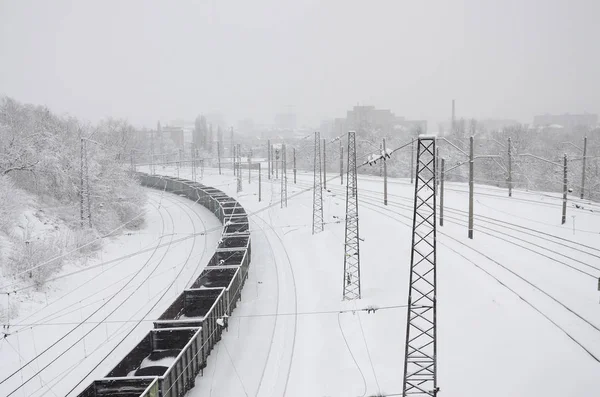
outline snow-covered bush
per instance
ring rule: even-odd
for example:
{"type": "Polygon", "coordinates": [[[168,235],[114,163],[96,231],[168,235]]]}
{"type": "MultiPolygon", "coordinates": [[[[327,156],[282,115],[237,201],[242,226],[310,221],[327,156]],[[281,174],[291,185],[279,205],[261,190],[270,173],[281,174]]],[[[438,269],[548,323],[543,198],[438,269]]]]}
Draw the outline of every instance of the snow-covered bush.
{"type": "Polygon", "coordinates": [[[20,242],[13,244],[12,253],[8,261],[8,265],[6,271],[8,276],[18,276],[25,280],[29,280],[39,287],[53,274],[60,269],[63,263],[62,251],[61,247],[63,246],[58,238],[32,238],[31,234],[27,230],[20,242]]]}
{"type": "Polygon", "coordinates": [[[0,174],[0,232],[4,232],[5,234],[9,234],[11,229],[14,225],[19,214],[22,208],[23,195],[21,194],[20,190],[16,188],[15,183],[8,177],[0,174]]]}

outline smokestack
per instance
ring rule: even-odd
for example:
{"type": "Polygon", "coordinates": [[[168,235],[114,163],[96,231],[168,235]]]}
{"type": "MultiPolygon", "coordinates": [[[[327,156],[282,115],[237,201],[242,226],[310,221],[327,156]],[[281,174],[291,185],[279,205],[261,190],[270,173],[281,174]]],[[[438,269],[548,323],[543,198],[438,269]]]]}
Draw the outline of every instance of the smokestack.
{"type": "Polygon", "coordinates": [[[455,131],[455,101],[453,98],[452,103],[452,114],[451,129],[451,133],[454,133],[455,131]]]}

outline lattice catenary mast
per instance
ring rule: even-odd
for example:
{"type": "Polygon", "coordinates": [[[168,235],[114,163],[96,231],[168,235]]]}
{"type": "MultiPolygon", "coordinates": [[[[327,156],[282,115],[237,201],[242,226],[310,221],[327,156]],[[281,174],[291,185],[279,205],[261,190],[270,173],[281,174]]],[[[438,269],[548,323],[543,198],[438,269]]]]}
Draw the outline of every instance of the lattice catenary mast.
{"type": "Polygon", "coordinates": [[[322,189],[321,172],[321,162],[320,139],[320,133],[315,131],[314,154],[314,172],[313,195],[313,211],[312,234],[314,234],[324,230],[323,211],[322,189]]]}
{"type": "Polygon", "coordinates": [[[356,157],[355,131],[348,131],[348,140],[347,183],[346,203],[345,244],[343,290],[343,299],[348,300],[361,299],[359,240],[358,207],[357,184],[356,157]]]}
{"type": "Polygon", "coordinates": [[[418,140],[413,221],[413,231],[411,257],[411,267],[409,287],[403,391],[403,396],[436,396],[439,389],[437,385],[437,373],[436,310],[436,218],[435,173],[436,169],[435,158],[435,137],[419,137],[418,140]]]}

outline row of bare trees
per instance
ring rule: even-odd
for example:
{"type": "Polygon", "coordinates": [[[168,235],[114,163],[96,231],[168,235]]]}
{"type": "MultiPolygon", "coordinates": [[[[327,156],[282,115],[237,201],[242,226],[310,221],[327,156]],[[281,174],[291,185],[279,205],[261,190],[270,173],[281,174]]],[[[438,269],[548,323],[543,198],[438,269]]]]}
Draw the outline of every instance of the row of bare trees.
{"type": "MultiPolygon", "coordinates": [[[[72,248],[72,244],[80,244],[105,234],[123,224],[130,229],[139,228],[143,223],[144,216],[139,213],[145,202],[145,194],[136,182],[129,169],[130,153],[135,146],[134,128],[125,121],[109,119],[93,125],[68,116],[58,116],[45,107],[20,103],[12,98],[0,98],[0,196],[4,199],[0,207],[0,233],[13,242],[13,249],[10,258],[1,258],[0,262],[10,263],[12,258],[12,265],[1,269],[5,275],[20,274],[23,267],[31,265],[27,252],[37,252],[35,260],[42,260],[34,244],[44,244],[44,236],[26,236],[16,227],[17,217],[22,209],[22,198],[26,191],[37,202],[37,206],[56,215],[77,238],[63,239],[62,251],[72,248]],[[86,185],[90,188],[86,193],[93,222],[93,229],[80,230],[82,225],[80,212],[82,177],[86,178],[86,185]],[[87,161],[87,172],[83,176],[81,171],[82,159],[87,161]],[[21,250],[19,239],[27,239],[21,250]]],[[[28,275],[41,283],[49,274],[40,272],[28,275]]],[[[51,250],[53,256],[57,250],[51,250]]]]}

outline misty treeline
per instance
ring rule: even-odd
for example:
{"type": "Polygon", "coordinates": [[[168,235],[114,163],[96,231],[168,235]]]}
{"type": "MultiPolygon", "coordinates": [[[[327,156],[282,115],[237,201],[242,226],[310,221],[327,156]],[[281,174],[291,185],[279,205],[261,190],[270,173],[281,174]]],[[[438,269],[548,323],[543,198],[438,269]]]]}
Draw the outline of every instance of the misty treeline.
{"type": "MultiPolygon", "coordinates": [[[[579,129],[572,131],[530,129],[525,125],[515,125],[496,131],[487,131],[475,121],[458,120],[454,131],[443,135],[444,140],[438,140],[439,157],[445,159],[445,180],[455,182],[468,182],[470,136],[474,136],[474,156],[489,156],[474,159],[474,180],[476,184],[508,188],[508,138],[511,138],[511,156],[512,160],[511,175],[513,188],[551,192],[563,192],[563,155],[567,153],[567,183],[572,195],[580,196],[582,184],[584,136],[587,138],[584,199],[600,200],[600,129],[591,130],[579,129]]],[[[385,137],[387,151],[402,148],[394,152],[387,161],[388,177],[410,178],[411,168],[415,171],[418,129],[390,133],[366,127],[357,129],[356,138],[357,166],[359,174],[383,175],[383,162],[378,161],[374,164],[365,164],[370,155],[380,155],[385,137]]],[[[347,138],[344,134],[339,141],[327,136],[325,140],[328,179],[340,174],[340,154],[343,150],[343,172],[347,173],[347,138]]],[[[290,144],[288,150],[295,146],[297,153],[297,168],[311,171],[314,164],[314,136],[290,144]]],[[[323,151],[323,138],[319,144],[323,151]]],[[[292,155],[288,154],[288,164],[292,155]]]]}
{"type": "MultiPolygon", "coordinates": [[[[99,247],[100,236],[105,236],[116,229],[137,229],[144,223],[144,216],[141,212],[146,199],[144,192],[129,171],[129,153],[135,145],[133,127],[123,120],[108,119],[94,126],[71,117],[56,115],[45,107],[19,103],[13,99],[5,97],[0,100],[0,236],[9,241],[10,247],[0,261],[6,265],[1,268],[4,276],[19,275],[40,284],[61,266],[63,253],[84,246],[77,254],[85,254],[99,247]],[[93,227],[89,229],[89,223],[81,221],[80,211],[81,193],[81,160],[87,161],[88,170],[83,182],[89,187],[89,203],[93,227]],[[38,208],[34,217],[48,224],[53,219],[57,220],[54,233],[39,233],[31,219],[22,216],[27,207],[38,208]],[[57,257],[62,257],[31,272],[20,274],[31,267],[57,257]]],[[[87,195],[84,202],[87,207],[87,195]]]]}
{"type": "MultiPolygon", "coordinates": [[[[563,192],[564,155],[567,154],[567,187],[573,196],[580,196],[582,186],[584,136],[588,136],[585,167],[584,199],[600,200],[600,174],[598,157],[600,153],[600,129],[589,130],[584,128],[576,128],[570,131],[563,129],[538,129],[530,128],[526,125],[515,125],[493,131],[487,131],[478,125],[476,120],[472,120],[468,123],[460,122],[453,132],[444,137],[465,152],[469,153],[469,137],[473,136],[474,156],[497,156],[493,157],[474,159],[474,183],[503,187],[508,187],[509,166],[509,137],[511,156],[511,178],[513,187],[518,189],[551,192],[563,192]]],[[[468,182],[468,156],[444,141],[439,144],[441,158],[446,158],[446,170],[460,163],[467,162],[446,174],[447,180],[468,182]]]]}

